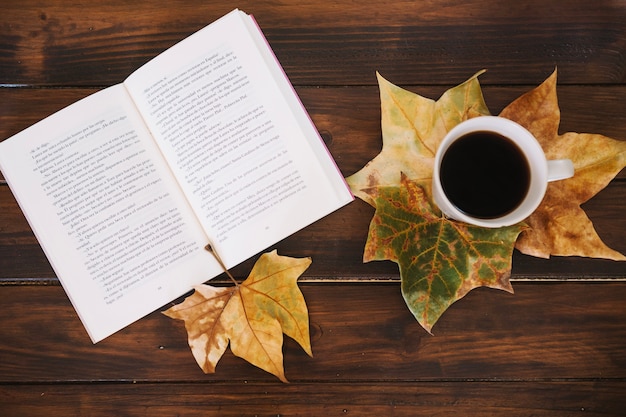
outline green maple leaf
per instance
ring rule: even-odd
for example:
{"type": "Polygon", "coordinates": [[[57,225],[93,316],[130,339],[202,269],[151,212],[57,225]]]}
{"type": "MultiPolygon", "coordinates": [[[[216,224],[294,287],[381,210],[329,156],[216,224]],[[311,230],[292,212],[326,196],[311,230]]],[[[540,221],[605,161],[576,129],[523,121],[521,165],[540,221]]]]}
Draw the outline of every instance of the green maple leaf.
{"type": "Polygon", "coordinates": [[[364,254],[364,261],[389,260],[396,262],[400,269],[402,294],[410,310],[421,325],[430,332],[435,323],[450,305],[476,287],[483,286],[514,292],[510,283],[511,257],[515,241],[524,227],[520,224],[496,229],[487,229],[447,219],[431,202],[422,187],[402,174],[400,186],[377,187],[365,191],[375,203],[376,211],[371,222],[364,254]]]}

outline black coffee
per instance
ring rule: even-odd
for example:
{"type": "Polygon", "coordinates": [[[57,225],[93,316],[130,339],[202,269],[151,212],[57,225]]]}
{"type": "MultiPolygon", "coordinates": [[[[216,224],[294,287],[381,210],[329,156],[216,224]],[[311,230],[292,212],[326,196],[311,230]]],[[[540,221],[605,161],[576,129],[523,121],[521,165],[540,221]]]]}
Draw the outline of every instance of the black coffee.
{"type": "Polygon", "coordinates": [[[447,149],[440,166],[440,177],[443,189],[447,197],[459,210],[473,217],[486,219],[500,217],[513,211],[524,199],[528,191],[530,183],[530,168],[524,155],[517,145],[507,138],[496,133],[483,131],[469,133],[457,140],[447,149]]]}

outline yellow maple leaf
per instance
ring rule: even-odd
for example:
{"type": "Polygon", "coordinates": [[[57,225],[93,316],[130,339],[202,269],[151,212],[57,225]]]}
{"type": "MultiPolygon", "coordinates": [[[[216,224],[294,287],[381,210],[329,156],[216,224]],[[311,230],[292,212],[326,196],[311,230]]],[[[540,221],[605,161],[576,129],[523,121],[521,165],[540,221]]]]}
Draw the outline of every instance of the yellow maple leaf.
{"type": "Polygon", "coordinates": [[[441,141],[449,130],[462,121],[481,115],[489,115],[477,77],[485,71],[480,71],[463,83],[448,90],[436,101],[421,96],[392,84],[377,73],[380,92],[381,110],[381,127],[383,139],[383,146],[381,152],[363,168],[346,179],[354,194],[371,205],[375,205],[374,200],[364,191],[375,187],[400,186],[402,173],[429,191],[431,186],[434,156],[441,141]]]}
{"type": "Polygon", "coordinates": [[[547,258],[551,255],[564,256],[579,256],[611,259],[616,260],[626,260],[624,255],[606,246],[596,232],[591,221],[580,206],[604,188],[626,165],[626,141],[620,141],[597,134],[579,133],[569,132],[562,135],[558,134],[560,115],[556,90],[557,70],[539,86],[520,97],[509,105],[501,112],[500,116],[513,120],[528,129],[539,141],[548,159],[570,159],[574,162],[575,174],[572,178],[550,183],[543,201],[539,208],[525,221],[530,227],[522,233],[516,243],[516,248],[522,252],[533,256],[547,258]]]}
{"type": "Polygon", "coordinates": [[[280,256],[275,250],[261,256],[255,264],[248,278],[234,287],[226,287],[218,288],[207,285],[196,286],[194,293],[183,302],[168,309],[164,314],[171,318],[184,320],[188,336],[188,342],[195,359],[205,373],[214,373],[216,366],[229,344],[233,354],[287,382],[284,372],[282,351],[283,333],[297,341],[307,354],[312,355],[309,332],[308,310],[303,296],[297,285],[297,279],[308,267],[311,262],[310,258],[295,258],[280,256]]]}

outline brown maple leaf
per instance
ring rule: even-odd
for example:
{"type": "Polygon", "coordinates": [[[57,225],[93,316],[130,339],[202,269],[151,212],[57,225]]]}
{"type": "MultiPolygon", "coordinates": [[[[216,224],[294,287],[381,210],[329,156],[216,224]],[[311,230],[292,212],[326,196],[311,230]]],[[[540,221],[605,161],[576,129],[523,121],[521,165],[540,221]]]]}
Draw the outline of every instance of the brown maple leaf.
{"type": "Polygon", "coordinates": [[[287,382],[284,372],[282,351],[283,333],[297,341],[308,355],[312,356],[310,341],[308,312],[304,298],[297,285],[297,279],[308,267],[312,261],[308,258],[295,258],[279,256],[275,250],[261,256],[255,264],[248,278],[234,287],[226,287],[218,288],[207,285],[196,286],[194,293],[183,302],[168,309],[164,314],[171,318],[184,320],[188,336],[188,343],[198,364],[205,373],[214,373],[216,366],[229,344],[233,354],[274,375],[282,381],[287,382]]]}
{"type": "Polygon", "coordinates": [[[575,169],[575,174],[572,178],[550,183],[542,204],[525,222],[531,227],[523,232],[516,243],[516,248],[526,254],[546,258],[551,255],[564,256],[578,256],[626,260],[624,255],[606,246],[596,232],[591,221],[580,206],[604,188],[626,165],[626,141],[619,141],[597,134],[585,134],[569,132],[562,135],[558,134],[560,118],[556,89],[557,70],[539,86],[514,101],[501,112],[500,116],[513,120],[527,128],[539,141],[548,159],[572,159],[575,169]]]}

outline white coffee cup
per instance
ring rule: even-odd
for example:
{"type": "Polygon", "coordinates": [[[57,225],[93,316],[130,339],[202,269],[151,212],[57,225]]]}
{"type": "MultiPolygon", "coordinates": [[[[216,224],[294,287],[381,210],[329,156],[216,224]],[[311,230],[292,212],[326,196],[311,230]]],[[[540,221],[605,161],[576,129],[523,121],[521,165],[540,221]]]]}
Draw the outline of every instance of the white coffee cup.
{"type": "Polygon", "coordinates": [[[574,176],[574,166],[570,159],[547,160],[541,146],[532,134],[522,126],[506,118],[495,116],[481,116],[462,122],[449,131],[437,150],[434,163],[432,187],[434,201],[445,215],[456,220],[479,226],[493,228],[511,225],[522,221],[535,211],[544,197],[549,182],[568,178],[574,176]]]}

